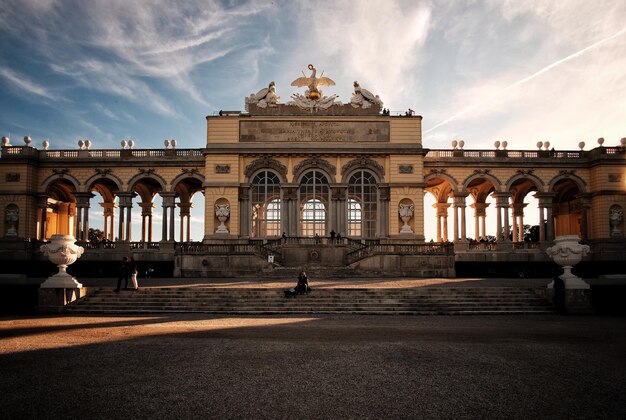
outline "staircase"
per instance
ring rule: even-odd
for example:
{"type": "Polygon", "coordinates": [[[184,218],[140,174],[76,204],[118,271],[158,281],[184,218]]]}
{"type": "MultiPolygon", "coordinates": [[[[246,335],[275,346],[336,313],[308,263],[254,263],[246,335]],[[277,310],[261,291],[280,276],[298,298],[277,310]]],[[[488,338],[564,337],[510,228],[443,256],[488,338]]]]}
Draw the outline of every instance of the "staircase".
{"type": "Polygon", "coordinates": [[[308,294],[285,299],[283,289],[228,288],[156,288],[116,293],[109,289],[98,289],[84,298],[76,301],[66,307],[66,312],[88,314],[117,314],[200,313],[254,315],[285,314],[360,314],[381,315],[385,314],[408,315],[474,315],[497,314],[550,314],[555,312],[552,306],[531,289],[503,287],[461,288],[428,287],[416,289],[317,289],[308,294]]]}

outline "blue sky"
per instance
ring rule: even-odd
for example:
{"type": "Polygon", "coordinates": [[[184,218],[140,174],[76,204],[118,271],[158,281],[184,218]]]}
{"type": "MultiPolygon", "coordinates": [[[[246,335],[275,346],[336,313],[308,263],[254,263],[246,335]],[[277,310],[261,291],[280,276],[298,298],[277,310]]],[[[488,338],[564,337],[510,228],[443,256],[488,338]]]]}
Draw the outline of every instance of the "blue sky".
{"type": "Polygon", "coordinates": [[[1,0],[0,23],[0,133],[11,136],[12,144],[21,144],[21,137],[30,134],[36,147],[49,138],[52,149],[75,148],[78,139],[91,139],[95,148],[119,148],[119,140],[132,137],[139,148],[162,147],[163,140],[175,138],[180,148],[204,146],[205,116],[220,110],[243,110],[245,97],[274,81],[284,103],[298,90],[288,85],[311,63],[338,83],[324,92],[338,95],[345,103],[349,100],[354,80],[381,97],[391,111],[403,111],[410,107],[424,117],[424,147],[448,149],[451,139],[465,139],[466,148],[491,148],[495,140],[508,140],[510,149],[534,149],[537,140],[548,140],[558,149],[577,149],[580,140],[594,147],[597,137],[604,137],[607,145],[617,145],[626,132],[626,1],[495,1],[245,1],[217,2],[213,1],[41,0],[1,0]]]}

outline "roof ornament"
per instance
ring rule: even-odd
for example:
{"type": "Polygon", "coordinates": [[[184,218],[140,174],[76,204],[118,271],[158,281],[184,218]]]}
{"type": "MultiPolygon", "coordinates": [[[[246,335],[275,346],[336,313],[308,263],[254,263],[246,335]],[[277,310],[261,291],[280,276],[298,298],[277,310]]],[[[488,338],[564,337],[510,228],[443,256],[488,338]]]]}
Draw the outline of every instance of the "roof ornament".
{"type": "Polygon", "coordinates": [[[369,90],[362,88],[356,80],[353,85],[354,85],[354,92],[351,98],[350,104],[356,108],[369,108],[373,105],[383,106],[383,101],[378,97],[380,96],[372,94],[369,90]]]}
{"type": "Polygon", "coordinates": [[[303,87],[307,88],[304,95],[296,93],[292,95],[292,100],[286,105],[294,105],[300,108],[313,110],[318,109],[327,109],[334,105],[342,105],[340,101],[336,101],[337,95],[324,96],[322,91],[317,87],[322,86],[334,86],[335,82],[330,78],[323,76],[323,70],[321,76],[317,78],[317,69],[310,63],[307,68],[311,71],[311,76],[307,77],[303,71],[303,77],[296,78],[290,86],[303,87]]]}

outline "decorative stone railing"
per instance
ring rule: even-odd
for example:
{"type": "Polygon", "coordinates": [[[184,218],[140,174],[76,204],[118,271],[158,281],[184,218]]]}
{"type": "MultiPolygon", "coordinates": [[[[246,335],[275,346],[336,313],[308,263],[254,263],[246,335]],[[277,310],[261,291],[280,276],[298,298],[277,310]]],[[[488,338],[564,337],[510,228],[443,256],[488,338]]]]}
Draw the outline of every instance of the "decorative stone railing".
{"type": "MultiPolygon", "coordinates": [[[[460,149],[434,150],[430,149],[424,159],[431,160],[445,158],[507,158],[528,159],[545,158],[568,159],[579,159],[588,157],[592,151],[579,150],[575,151],[533,150],[470,150],[460,149]]],[[[592,150],[595,152],[602,154],[612,155],[624,153],[624,148],[618,146],[616,147],[599,147],[592,150]]]]}
{"type": "Polygon", "coordinates": [[[41,150],[25,146],[12,146],[8,147],[2,147],[2,156],[38,155],[40,159],[104,159],[139,158],[167,158],[178,157],[187,158],[192,157],[203,158],[202,149],[125,149],[111,150],[107,149],[93,150],[41,150]]]}

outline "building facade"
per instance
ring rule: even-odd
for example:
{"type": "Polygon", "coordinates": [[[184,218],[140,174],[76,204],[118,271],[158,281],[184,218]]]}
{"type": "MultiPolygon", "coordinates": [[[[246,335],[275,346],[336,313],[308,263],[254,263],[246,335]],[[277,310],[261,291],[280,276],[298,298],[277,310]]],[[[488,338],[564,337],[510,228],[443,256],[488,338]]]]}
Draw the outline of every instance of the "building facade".
{"type": "Polygon", "coordinates": [[[517,262],[522,264],[548,262],[545,250],[557,235],[577,235],[592,247],[588,261],[615,262],[626,260],[623,211],[626,207],[626,138],[611,148],[600,144],[591,150],[556,151],[541,143],[536,150],[510,150],[498,142],[493,150],[465,150],[462,142],[453,142],[451,149],[433,150],[422,147],[421,117],[409,112],[394,116],[383,108],[380,99],[357,84],[349,104],[339,104],[335,96],[325,97],[313,82],[320,83],[313,70],[305,95],[293,95],[294,101],[282,105],[273,84],[246,99],[246,112],[223,111],[207,117],[206,148],[181,149],[167,140],[164,149],[135,149],[125,141],[119,150],[92,150],[89,142],[81,141],[77,150],[51,150],[33,147],[28,137],[19,147],[4,137],[0,162],[0,205],[4,216],[0,222],[2,260],[9,261],[41,261],[38,245],[56,234],[71,234],[88,249],[81,261],[111,261],[131,252],[141,263],[168,266],[174,276],[226,276],[264,272],[270,274],[289,268],[318,267],[349,275],[387,274],[429,276],[455,276],[455,263],[517,262]],[[203,241],[190,241],[193,195],[201,192],[204,206],[203,241]],[[104,221],[101,236],[90,237],[90,217],[97,211],[104,221]],[[539,221],[534,238],[528,238],[524,216],[534,211],[539,221]],[[131,221],[138,211],[141,215],[141,234],[133,239],[131,221]],[[425,195],[434,197],[434,216],[425,220],[425,195]],[[436,240],[425,241],[424,224],[436,225],[436,240]],[[524,200],[531,193],[537,200],[538,208],[528,208],[524,200]],[[103,199],[95,209],[90,200],[96,192],[103,199]],[[495,221],[486,216],[489,204],[496,209],[495,221]],[[487,236],[487,227],[495,226],[496,235],[487,236]],[[155,196],[161,197],[161,209],[155,209],[155,196]]]}

